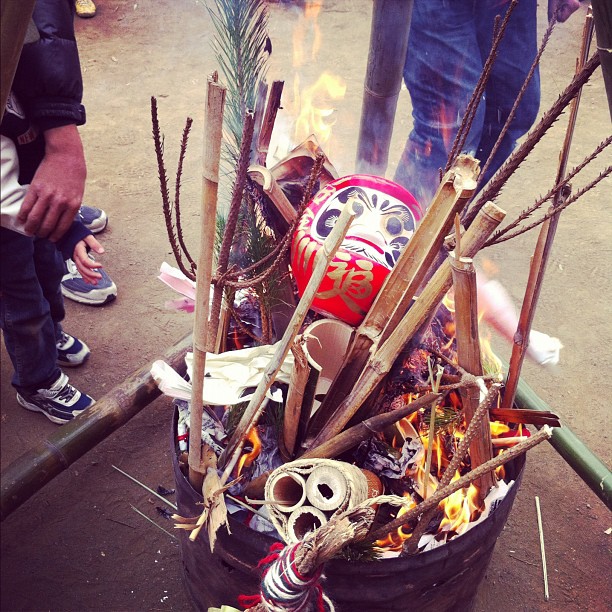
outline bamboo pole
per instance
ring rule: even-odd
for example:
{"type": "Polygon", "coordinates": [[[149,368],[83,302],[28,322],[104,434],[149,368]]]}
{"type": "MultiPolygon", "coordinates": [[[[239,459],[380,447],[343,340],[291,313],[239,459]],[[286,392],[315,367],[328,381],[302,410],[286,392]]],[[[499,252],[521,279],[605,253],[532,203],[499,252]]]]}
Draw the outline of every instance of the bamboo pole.
{"type": "MultiPolygon", "coordinates": [[[[535,313],[560,216],[560,211],[543,223],[539,234],[534,255],[531,262],[528,280],[517,329],[514,339],[507,380],[502,402],[502,408],[512,408],[522,367],[529,344],[529,338],[535,313]]],[[[565,176],[582,90],[580,89],[570,104],[570,111],[563,144],[560,153],[555,185],[559,185],[565,176]]],[[[583,28],[581,49],[576,64],[576,75],[580,73],[587,61],[593,32],[593,20],[588,15],[583,28]]],[[[559,190],[554,197],[551,212],[561,206],[569,196],[569,190],[559,190]]]]}
{"type": "Polygon", "coordinates": [[[602,71],[608,102],[611,119],[612,119],[612,6],[610,2],[605,0],[592,0],[592,11],[596,33],[598,54],[601,62],[602,71]]]}
{"type": "MultiPolygon", "coordinates": [[[[454,290],[456,335],[458,364],[467,372],[478,377],[483,375],[480,348],[478,317],[476,273],[471,259],[451,256],[449,260],[451,266],[454,290]]],[[[473,438],[469,448],[470,459],[472,470],[492,458],[492,451],[489,416],[487,411],[483,416],[481,434],[473,438]]],[[[461,389],[462,405],[466,423],[468,427],[480,403],[480,387],[470,385],[461,389]]],[[[495,473],[489,472],[476,482],[479,491],[478,498],[481,504],[491,487],[496,485],[495,473]]]]}
{"type": "Polygon", "coordinates": [[[227,482],[232,469],[238,459],[248,431],[257,423],[262,410],[262,403],[280,368],[308,312],[322,281],[327,273],[328,268],[343,240],[355,215],[352,205],[347,205],[343,209],[331,232],[315,255],[313,270],[309,281],[297,306],[292,318],[269,363],[235,431],[222,454],[219,462],[221,467],[225,469],[223,483],[227,482]]]}
{"type": "Polygon", "coordinates": [[[358,173],[366,173],[384,176],[387,168],[389,149],[398,98],[401,87],[403,69],[405,63],[413,4],[413,0],[374,0],[367,69],[365,78],[362,110],[356,162],[355,168],[358,173]]]}
{"type": "Polygon", "coordinates": [[[293,458],[296,448],[296,443],[301,414],[307,407],[303,406],[304,394],[310,373],[310,369],[300,336],[294,343],[291,349],[294,357],[294,368],[291,375],[287,399],[285,406],[283,422],[283,449],[285,454],[289,460],[293,458]]]}
{"type": "Polygon", "coordinates": [[[442,246],[445,237],[451,229],[454,216],[461,211],[474,193],[478,171],[478,161],[468,155],[460,155],[452,169],[447,172],[428,210],[385,281],[363,321],[357,329],[341,368],[314,418],[308,432],[311,437],[317,435],[340,403],[348,394],[366,363],[372,346],[377,339],[385,340],[408,309],[419,287],[442,246]]]}
{"type": "Polygon", "coordinates": [[[263,117],[257,145],[257,163],[263,166],[267,166],[267,156],[274,126],[277,114],[281,104],[281,98],[284,85],[284,81],[273,81],[269,94],[265,112],[263,117]]]}
{"type": "MultiPolygon", "coordinates": [[[[55,430],[50,437],[38,443],[9,465],[2,473],[0,479],[1,498],[0,503],[2,520],[63,471],[127,422],[162,393],[150,373],[152,362],[133,373],[120,384],[101,398],[90,408],[70,422],[55,430]]],[[[160,358],[183,376],[186,371],[185,356],[192,345],[192,336],[189,334],[167,350],[160,358]]]]}
{"type": "Polygon", "coordinates": [[[398,409],[372,417],[338,434],[328,441],[317,447],[311,449],[302,455],[300,459],[323,458],[333,458],[356,446],[373,434],[381,431],[413,413],[438,401],[442,398],[442,394],[429,393],[398,409]]]}
{"type": "MultiPolygon", "coordinates": [[[[311,447],[315,447],[329,440],[340,432],[390,370],[395,360],[406,343],[421,327],[438,305],[452,284],[450,265],[446,260],[436,272],[412,307],[384,343],[379,346],[374,345],[372,353],[365,368],[354,387],[338,407],[322,430],[311,444],[311,447]]],[[[503,210],[491,203],[487,203],[483,208],[463,237],[462,244],[467,256],[473,257],[504,218],[505,214],[503,210]]]]}
{"type": "Polygon", "coordinates": [[[0,120],[2,119],[19,60],[27,29],[32,16],[35,0],[23,0],[19,2],[12,0],[1,0],[0,11],[0,62],[1,70],[0,113],[0,120]]]}
{"type": "Polygon", "coordinates": [[[226,88],[218,82],[218,76],[216,72],[208,78],[207,87],[206,115],[204,133],[204,154],[202,176],[202,203],[199,259],[198,257],[193,340],[192,390],[190,411],[189,452],[189,481],[198,492],[202,488],[203,475],[200,471],[201,460],[203,396],[203,390],[208,333],[208,321],[210,290],[214,250],[221,141],[226,88]]]}

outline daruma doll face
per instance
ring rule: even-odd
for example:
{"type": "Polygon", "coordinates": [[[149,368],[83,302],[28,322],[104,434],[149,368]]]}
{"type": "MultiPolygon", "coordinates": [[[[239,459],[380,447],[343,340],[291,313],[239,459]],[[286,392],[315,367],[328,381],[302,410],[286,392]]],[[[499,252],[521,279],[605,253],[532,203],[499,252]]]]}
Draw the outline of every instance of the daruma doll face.
{"type": "Polygon", "coordinates": [[[371,306],[387,275],[411,237],[422,214],[421,208],[412,195],[402,187],[383,178],[365,175],[351,175],[329,183],[315,195],[301,219],[292,241],[291,263],[298,291],[302,295],[312,273],[316,254],[331,231],[343,208],[351,203],[357,214],[348,231],[347,235],[330,265],[312,305],[313,310],[321,314],[334,317],[353,325],[359,325],[371,306]]]}

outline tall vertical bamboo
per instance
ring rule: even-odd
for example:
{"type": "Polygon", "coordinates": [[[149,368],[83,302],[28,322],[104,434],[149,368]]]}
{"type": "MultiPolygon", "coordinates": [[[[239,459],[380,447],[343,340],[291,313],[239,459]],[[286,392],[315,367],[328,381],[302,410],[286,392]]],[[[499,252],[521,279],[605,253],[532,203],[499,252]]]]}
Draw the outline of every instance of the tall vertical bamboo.
{"type": "Polygon", "coordinates": [[[189,442],[189,479],[193,487],[199,491],[204,477],[200,471],[204,373],[207,345],[209,304],[216,229],[216,218],[223,117],[226,88],[218,82],[218,76],[216,72],[207,80],[207,94],[204,133],[204,150],[202,176],[202,200],[200,246],[197,269],[196,294],[193,339],[193,363],[189,442]]]}
{"type": "Polygon", "coordinates": [[[413,0],[374,0],[367,69],[364,86],[364,93],[356,163],[356,171],[384,176],[388,161],[388,155],[398,98],[401,87],[403,68],[405,63],[413,4],[413,0]]]}

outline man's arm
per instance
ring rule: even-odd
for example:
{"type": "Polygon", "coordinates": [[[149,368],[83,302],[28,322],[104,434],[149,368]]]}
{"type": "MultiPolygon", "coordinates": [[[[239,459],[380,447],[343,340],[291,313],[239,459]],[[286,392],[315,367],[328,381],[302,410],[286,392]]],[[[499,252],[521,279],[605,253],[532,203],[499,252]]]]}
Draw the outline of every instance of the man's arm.
{"type": "Polygon", "coordinates": [[[26,233],[56,241],[61,238],[70,226],[82,202],[85,187],[86,169],[83,148],[76,125],[66,125],[45,131],[45,155],[32,180],[17,220],[23,223],[26,233]]]}

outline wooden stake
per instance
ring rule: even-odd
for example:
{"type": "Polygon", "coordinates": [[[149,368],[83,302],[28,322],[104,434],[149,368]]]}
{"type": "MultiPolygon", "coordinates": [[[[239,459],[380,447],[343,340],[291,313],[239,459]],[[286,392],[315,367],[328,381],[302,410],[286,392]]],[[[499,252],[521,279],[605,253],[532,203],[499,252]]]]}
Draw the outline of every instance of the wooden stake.
{"type": "MultiPolygon", "coordinates": [[[[329,440],[340,432],[390,370],[395,360],[407,342],[421,327],[438,305],[452,284],[450,265],[446,260],[436,272],[414,304],[389,337],[381,346],[374,345],[369,359],[357,382],[330,418],[325,427],[316,437],[310,447],[315,447],[329,440]]],[[[491,203],[487,203],[466,232],[463,242],[466,255],[470,257],[474,256],[494,230],[498,227],[506,214],[503,210],[491,203]]]]}
{"type": "Polygon", "coordinates": [[[204,134],[204,154],[202,176],[203,180],[200,243],[200,251],[198,260],[193,340],[193,354],[192,389],[190,414],[189,451],[189,481],[199,492],[203,481],[203,474],[199,472],[201,460],[201,441],[203,398],[203,385],[207,344],[209,301],[214,253],[214,243],[216,228],[216,217],[221,141],[226,88],[218,82],[218,76],[216,72],[208,78],[207,89],[206,116],[204,134]]]}
{"type": "Polygon", "coordinates": [[[313,272],[282,339],[278,343],[277,348],[262,377],[260,382],[235,431],[228,443],[220,458],[220,465],[225,468],[222,482],[226,482],[239,456],[248,432],[257,422],[261,413],[261,405],[281,366],[300,328],[331,262],[342,242],[355,215],[352,206],[347,205],[343,209],[334,227],[315,256],[313,272]]]}
{"type": "MultiPolygon", "coordinates": [[[[534,254],[531,261],[527,285],[520,314],[518,327],[515,335],[506,384],[502,402],[502,408],[512,408],[524,359],[529,345],[529,338],[536,309],[559,219],[560,212],[542,223],[534,254]]],[[[571,101],[569,117],[564,140],[560,154],[555,185],[560,185],[566,173],[568,157],[576,121],[581,92],[581,88],[575,98],[571,101]]],[[[581,51],[576,64],[576,76],[580,73],[584,66],[588,57],[593,30],[593,22],[592,17],[586,20],[583,30],[581,51]]],[[[551,211],[560,206],[570,196],[569,189],[559,190],[553,200],[551,211]]]]}
{"type": "Polygon", "coordinates": [[[474,193],[478,171],[478,161],[468,155],[461,155],[454,166],[445,176],[429,208],[384,283],[364,320],[356,331],[353,341],[342,366],[312,422],[308,432],[311,437],[319,433],[333,412],[350,391],[367,361],[371,347],[377,339],[388,337],[410,305],[426,274],[441,248],[445,237],[451,229],[454,216],[462,210],[474,193]]]}
{"type": "MultiPolygon", "coordinates": [[[[481,360],[478,317],[476,273],[471,259],[465,258],[456,259],[451,253],[449,260],[451,266],[454,291],[456,335],[458,363],[465,371],[477,377],[484,375],[481,360]]],[[[489,415],[485,413],[482,419],[481,435],[475,437],[469,447],[471,467],[475,468],[492,458],[492,452],[489,415]]],[[[469,425],[480,402],[480,389],[475,386],[468,386],[460,390],[466,425],[469,425]]],[[[488,492],[496,483],[495,473],[489,472],[476,483],[479,489],[478,499],[481,504],[488,492]]]]}
{"type": "Polygon", "coordinates": [[[273,81],[268,98],[267,104],[263,118],[257,145],[257,163],[263,166],[267,166],[267,155],[277,114],[281,104],[281,98],[284,85],[284,81],[273,81]]]}
{"type": "Polygon", "coordinates": [[[291,348],[294,358],[294,368],[291,375],[288,394],[285,406],[283,425],[283,449],[288,460],[293,459],[296,448],[296,442],[300,420],[300,414],[306,407],[303,406],[304,393],[309,377],[310,369],[300,336],[296,340],[291,348]]]}
{"type": "Polygon", "coordinates": [[[431,393],[416,399],[403,407],[389,412],[374,416],[340,433],[330,440],[319,446],[311,449],[302,455],[300,459],[321,458],[333,458],[356,446],[374,433],[380,432],[407,416],[440,400],[443,395],[435,393],[431,393]]]}

